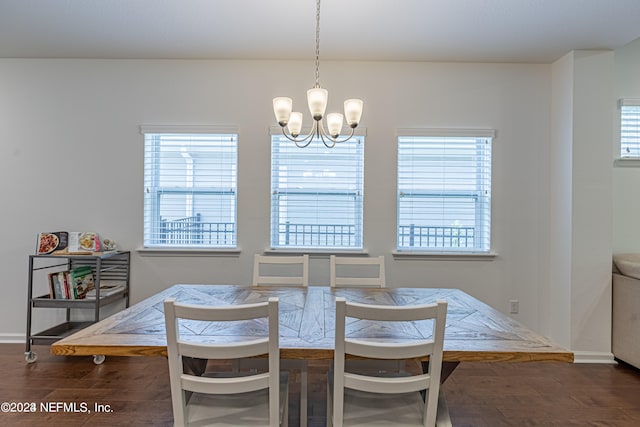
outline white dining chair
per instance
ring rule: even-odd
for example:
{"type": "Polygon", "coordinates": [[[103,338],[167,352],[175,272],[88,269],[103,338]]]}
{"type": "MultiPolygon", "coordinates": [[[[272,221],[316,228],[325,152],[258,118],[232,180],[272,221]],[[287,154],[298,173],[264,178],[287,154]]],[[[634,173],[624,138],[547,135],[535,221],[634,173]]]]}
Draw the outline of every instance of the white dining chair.
{"type": "Polygon", "coordinates": [[[384,256],[372,257],[346,257],[330,255],[330,287],[348,287],[352,286],[377,287],[384,288],[386,284],[384,256]]]}
{"type": "Polygon", "coordinates": [[[253,286],[262,286],[266,285],[279,286],[285,286],[289,285],[300,286],[308,286],[309,282],[309,257],[307,254],[296,256],[276,256],[254,254],[253,281],[253,286]]]}
{"type": "Polygon", "coordinates": [[[280,373],[279,356],[278,298],[270,298],[268,302],[230,306],[206,306],[177,303],[175,298],[164,300],[164,307],[172,404],[175,426],[266,426],[275,427],[288,425],[288,373],[280,373]],[[187,331],[197,322],[222,322],[255,321],[266,317],[268,324],[268,336],[239,337],[231,342],[215,343],[189,340],[187,331]],[[256,356],[268,354],[268,371],[259,373],[231,373],[215,374],[206,372],[201,376],[185,372],[183,365],[183,357],[202,359],[226,360],[256,356]]]}
{"type": "MultiPolygon", "coordinates": [[[[309,286],[309,254],[287,256],[254,254],[253,286],[309,286]]],[[[306,360],[282,360],[282,369],[296,369],[300,371],[300,427],[307,427],[308,401],[308,368],[306,360]]],[[[237,369],[242,370],[248,368],[253,369],[260,368],[262,361],[255,359],[244,359],[235,365],[237,369]]]]}
{"type": "Polygon", "coordinates": [[[399,426],[434,427],[436,423],[439,394],[447,304],[444,300],[433,304],[406,306],[387,306],[363,304],[348,302],[339,296],[336,300],[336,319],[334,365],[333,375],[329,374],[327,390],[327,421],[329,426],[339,427],[354,426],[399,426]],[[405,322],[430,319],[432,324],[431,338],[418,341],[413,340],[388,342],[379,339],[355,338],[346,335],[346,318],[350,318],[349,329],[358,328],[357,322],[405,322]],[[345,355],[381,359],[409,359],[429,357],[428,372],[417,375],[409,373],[404,375],[380,376],[345,372],[345,355]],[[421,391],[425,392],[425,399],[421,396],[421,391]]]}
{"type": "MultiPolygon", "coordinates": [[[[334,288],[347,287],[361,287],[382,288],[386,288],[386,280],[384,256],[370,257],[364,257],[342,256],[330,255],[330,286],[334,288]]],[[[402,361],[358,360],[347,360],[348,370],[388,372],[386,371],[392,371],[397,372],[404,368],[404,364],[402,361]]]]}

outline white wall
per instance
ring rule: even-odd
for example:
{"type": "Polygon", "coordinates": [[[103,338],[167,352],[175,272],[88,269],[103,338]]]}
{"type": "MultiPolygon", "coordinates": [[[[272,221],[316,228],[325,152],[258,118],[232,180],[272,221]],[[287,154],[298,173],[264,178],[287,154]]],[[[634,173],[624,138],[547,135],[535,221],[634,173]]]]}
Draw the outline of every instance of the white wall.
{"type": "MultiPolygon", "coordinates": [[[[132,265],[132,299],[134,303],[175,283],[250,283],[252,254],[265,250],[269,241],[269,126],[273,124],[271,97],[284,94],[293,95],[295,104],[304,106],[305,90],[313,84],[313,64],[309,61],[143,61],[121,60],[6,60],[0,60],[0,191],[2,202],[0,221],[4,243],[0,248],[4,297],[0,301],[0,338],[21,338],[25,332],[27,256],[34,251],[34,235],[43,230],[94,230],[117,241],[123,249],[136,250],[142,242],[142,137],[138,132],[139,124],[205,124],[236,125],[239,129],[238,241],[243,253],[238,257],[141,257],[134,251],[132,265]]],[[[367,128],[365,159],[365,247],[371,255],[386,254],[389,286],[457,287],[506,312],[510,298],[520,300],[520,314],[514,317],[549,336],[553,326],[542,321],[541,303],[548,300],[549,284],[550,220],[553,208],[549,195],[551,115],[551,66],[530,64],[461,64],[457,63],[321,62],[321,84],[330,91],[330,110],[337,110],[345,97],[361,97],[366,101],[362,125],[367,128]],[[493,152],[493,214],[492,247],[499,256],[493,261],[394,260],[390,253],[395,245],[395,129],[409,127],[465,127],[497,129],[493,152]]],[[[312,283],[327,284],[327,259],[312,259],[311,274],[312,283]]]]}
{"type": "Polygon", "coordinates": [[[549,195],[549,217],[550,221],[549,236],[550,243],[547,257],[549,264],[549,280],[541,283],[540,301],[541,329],[546,331],[559,343],[569,348],[571,344],[571,284],[572,256],[572,191],[573,181],[572,177],[573,123],[573,75],[574,71],[573,54],[569,54],[554,63],[552,67],[552,76],[551,141],[549,153],[550,170],[549,195]]]}
{"type": "Polygon", "coordinates": [[[541,312],[546,313],[545,327],[549,329],[551,338],[576,352],[576,359],[582,361],[609,361],[613,359],[611,352],[611,273],[612,207],[611,136],[613,132],[613,114],[615,103],[613,99],[614,71],[613,51],[576,51],[568,54],[552,65],[552,139],[550,155],[551,171],[550,193],[551,207],[549,288],[541,290],[541,312]]]}
{"type": "Polygon", "coordinates": [[[611,344],[611,278],[612,236],[612,199],[611,136],[613,132],[613,112],[616,106],[613,96],[614,52],[580,51],[574,53],[574,77],[572,197],[572,283],[571,288],[572,332],[571,349],[580,352],[610,354],[611,344]]]}

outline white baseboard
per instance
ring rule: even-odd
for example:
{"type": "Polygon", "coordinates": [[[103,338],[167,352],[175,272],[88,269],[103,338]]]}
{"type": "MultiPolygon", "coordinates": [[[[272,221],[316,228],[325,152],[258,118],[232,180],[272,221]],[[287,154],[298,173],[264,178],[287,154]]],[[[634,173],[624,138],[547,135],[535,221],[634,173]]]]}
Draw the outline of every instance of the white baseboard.
{"type": "Polygon", "coordinates": [[[574,363],[586,363],[609,364],[616,364],[613,353],[598,352],[578,351],[574,351],[574,363]]]}
{"type": "Polygon", "coordinates": [[[16,334],[8,333],[0,333],[0,344],[11,344],[20,343],[25,344],[26,342],[26,338],[24,334],[14,333],[16,334]]]}

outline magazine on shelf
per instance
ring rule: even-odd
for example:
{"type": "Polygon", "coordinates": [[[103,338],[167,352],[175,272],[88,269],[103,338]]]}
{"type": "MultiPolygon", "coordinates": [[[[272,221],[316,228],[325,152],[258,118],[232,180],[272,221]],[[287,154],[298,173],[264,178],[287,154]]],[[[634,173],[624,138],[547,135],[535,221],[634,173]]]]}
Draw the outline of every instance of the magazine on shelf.
{"type": "Polygon", "coordinates": [[[65,255],[69,254],[84,255],[90,255],[101,250],[101,244],[98,233],[94,232],[88,232],[84,231],[80,232],[57,231],[55,232],[42,232],[37,235],[36,252],[37,255],[65,255]]]}
{"type": "Polygon", "coordinates": [[[44,232],[37,234],[36,253],[38,255],[50,254],[66,250],[68,246],[68,232],[62,231],[58,231],[56,232],[44,232]]]}
{"type": "Polygon", "coordinates": [[[93,232],[69,232],[68,239],[68,253],[91,253],[96,252],[100,250],[100,243],[99,238],[97,233],[93,232]]]}
{"type": "MultiPolygon", "coordinates": [[[[110,283],[100,284],[100,296],[101,298],[105,297],[124,291],[125,287],[124,284],[110,283]]],[[[95,288],[85,294],[87,299],[96,299],[96,290],[95,288]]]]}

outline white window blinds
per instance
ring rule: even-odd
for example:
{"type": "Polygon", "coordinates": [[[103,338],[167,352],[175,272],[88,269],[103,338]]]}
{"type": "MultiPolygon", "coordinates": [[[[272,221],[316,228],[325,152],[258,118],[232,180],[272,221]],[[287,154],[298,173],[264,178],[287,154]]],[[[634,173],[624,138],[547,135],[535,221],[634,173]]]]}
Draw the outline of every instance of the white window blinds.
{"type": "Polygon", "coordinates": [[[640,99],[630,100],[632,99],[622,99],[619,103],[621,113],[620,140],[620,158],[640,158],[640,99]]]}
{"type": "Polygon", "coordinates": [[[170,133],[163,133],[150,129],[141,128],[145,140],[144,177],[144,247],[194,248],[231,248],[236,246],[237,133],[208,133],[204,131],[174,130],[170,133]]]}
{"type": "Polygon", "coordinates": [[[397,247],[399,251],[482,252],[490,252],[491,200],[491,149],[494,132],[485,130],[399,130],[398,142],[397,247]]]}
{"type": "Polygon", "coordinates": [[[362,249],[363,178],[364,140],[362,136],[354,137],[350,141],[338,144],[333,148],[327,148],[319,141],[313,141],[307,148],[299,148],[292,142],[280,135],[272,135],[271,170],[271,248],[303,248],[310,249],[339,248],[362,249]]]}

